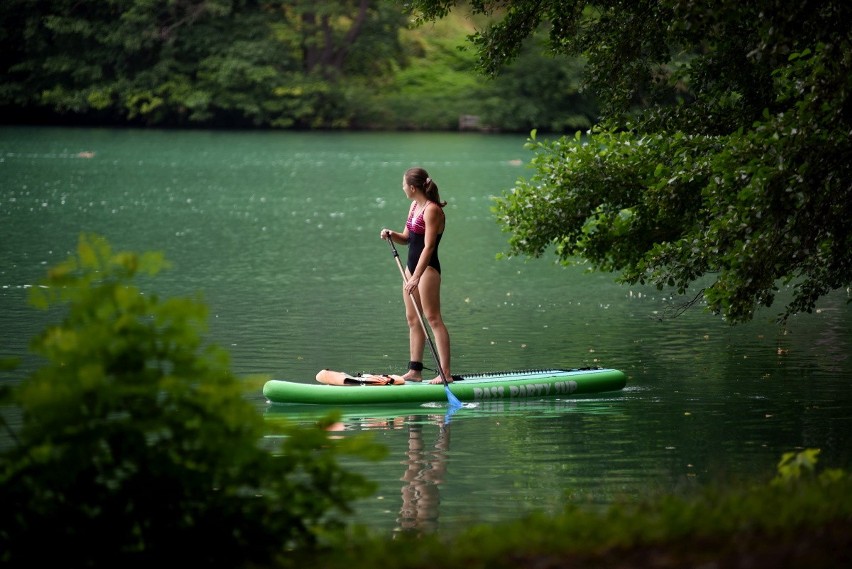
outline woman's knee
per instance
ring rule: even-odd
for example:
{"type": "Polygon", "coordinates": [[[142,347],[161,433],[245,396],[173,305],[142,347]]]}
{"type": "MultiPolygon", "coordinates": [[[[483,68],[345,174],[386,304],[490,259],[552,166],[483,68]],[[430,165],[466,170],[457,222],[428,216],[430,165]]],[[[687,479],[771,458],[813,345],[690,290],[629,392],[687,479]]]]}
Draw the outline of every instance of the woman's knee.
{"type": "Polygon", "coordinates": [[[443,327],[442,317],[439,311],[426,313],[425,312],[424,316],[431,328],[436,329],[434,328],[443,327]]]}
{"type": "Polygon", "coordinates": [[[408,312],[406,314],[406,318],[409,328],[419,328],[421,325],[419,317],[416,313],[408,312]]]}

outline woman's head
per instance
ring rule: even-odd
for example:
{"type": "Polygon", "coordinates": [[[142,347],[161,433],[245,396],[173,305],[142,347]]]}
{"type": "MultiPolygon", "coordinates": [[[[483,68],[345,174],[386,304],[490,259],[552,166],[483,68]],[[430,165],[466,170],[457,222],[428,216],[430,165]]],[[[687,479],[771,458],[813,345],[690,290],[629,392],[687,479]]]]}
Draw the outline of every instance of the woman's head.
{"type": "Polygon", "coordinates": [[[404,175],[404,180],[405,184],[415,189],[423,192],[426,198],[442,207],[446,205],[446,201],[441,201],[437,185],[428,174],[425,169],[418,167],[412,167],[407,170],[404,175]]]}

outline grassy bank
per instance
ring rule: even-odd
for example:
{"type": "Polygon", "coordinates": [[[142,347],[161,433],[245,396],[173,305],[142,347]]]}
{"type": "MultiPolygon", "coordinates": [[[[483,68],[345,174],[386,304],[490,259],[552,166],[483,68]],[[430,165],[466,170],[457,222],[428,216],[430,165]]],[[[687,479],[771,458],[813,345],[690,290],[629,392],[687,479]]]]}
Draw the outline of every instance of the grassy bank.
{"type": "Polygon", "coordinates": [[[531,515],[512,523],[475,527],[445,539],[400,534],[394,539],[353,536],[347,544],[310,561],[313,566],[350,569],[384,567],[415,569],[440,567],[474,569],[583,567],[600,568],[625,567],[779,567],[826,568],[847,566],[852,557],[849,544],[852,533],[852,478],[840,471],[827,471],[817,477],[808,467],[804,470],[790,461],[809,460],[801,455],[788,455],[787,472],[782,469],[772,482],[743,488],[714,489],[692,499],[666,498],[648,503],[616,505],[603,514],[591,513],[575,506],[558,516],[531,515]]]}

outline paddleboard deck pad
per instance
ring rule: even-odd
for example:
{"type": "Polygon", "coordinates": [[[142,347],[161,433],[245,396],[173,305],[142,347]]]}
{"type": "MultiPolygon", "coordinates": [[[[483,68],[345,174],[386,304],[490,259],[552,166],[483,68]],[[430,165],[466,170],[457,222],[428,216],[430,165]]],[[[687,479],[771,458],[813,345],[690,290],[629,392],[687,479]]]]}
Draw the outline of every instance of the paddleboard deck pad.
{"type": "MultiPolygon", "coordinates": [[[[311,384],[271,379],[264,384],[263,393],[268,402],[282,404],[356,405],[361,404],[446,402],[447,396],[443,384],[405,381],[399,376],[376,374],[351,374],[323,369],[316,377],[318,383],[311,384]]],[[[448,388],[462,402],[558,397],[566,398],[574,395],[622,390],[626,384],[626,375],[617,369],[596,368],[525,370],[456,375],[448,388]]]]}

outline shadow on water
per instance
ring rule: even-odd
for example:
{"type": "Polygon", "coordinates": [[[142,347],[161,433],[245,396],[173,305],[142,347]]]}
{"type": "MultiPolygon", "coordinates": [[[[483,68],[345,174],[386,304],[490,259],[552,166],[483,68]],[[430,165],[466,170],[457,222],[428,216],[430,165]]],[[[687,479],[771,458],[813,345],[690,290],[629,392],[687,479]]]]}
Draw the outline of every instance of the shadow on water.
{"type": "MultiPolygon", "coordinates": [[[[358,504],[354,520],[377,530],[421,534],[444,530],[460,529],[483,515],[470,513],[482,507],[477,497],[484,494],[506,502],[489,508],[496,519],[507,519],[509,511],[530,510],[524,504],[531,496],[522,497],[512,489],[507,493],[501,486],[506,479],[514,476],[513,461],[496,462],[478,458],[477,445],[487,444],[488,437],[476,437],[476,432],[509,430],[526,441],[521,448],[534,454],[528,461],[536,469],[560,468],[561,459],[548,453],[547,447],[571,435],[563,421],[568,414],[581,414],[589,425],[595,425],[594,416],[613,417],[619,414],[620,392],[568,399],[512,400],[465,403],[461,409],[454,409],[445,403],[431,403],[416,405],[366,405],[341,409],[318,405],[268,404],[264,411],[267,420],[286,420],[301,424],[311,424],[333,411],[340,413],[340,420],[329,428],[337,437],[368,432],[389,449],[388,457],[379,464],[353,462],[349,464],[379,482],[380,488],[373,497],[358,504]],[[470,465],[489,473],[465,474],[470,465]],[[459,432],[464,439],[451,442],[452,432],[459,432]],[[537,450],[539,436],[550,442],[537,450]]],[[[543,496],[536,500],[551,510],[554,503],[565,503],[557,497],[543,496]]],[[[519,452],[511,440],[506,439],[510,453],[519,452]]],[[[600,456],[589,456],[592,461],[600,456]]]]}
{"type": "Polygon", "coordinates": [[[447,421],[442,419],[435,425],[437,433],[431,445],[424,439],[423,425],[418,422],[409,422],[406,428],[408,435],[408,447],[404,464],[406,468],[402,477],[401,506],[397,522],[398,531],[409,533],[427,533],[435,531],[439,527],[440,497],[439,489],[447,472],[451,427],[447,421]]]}

